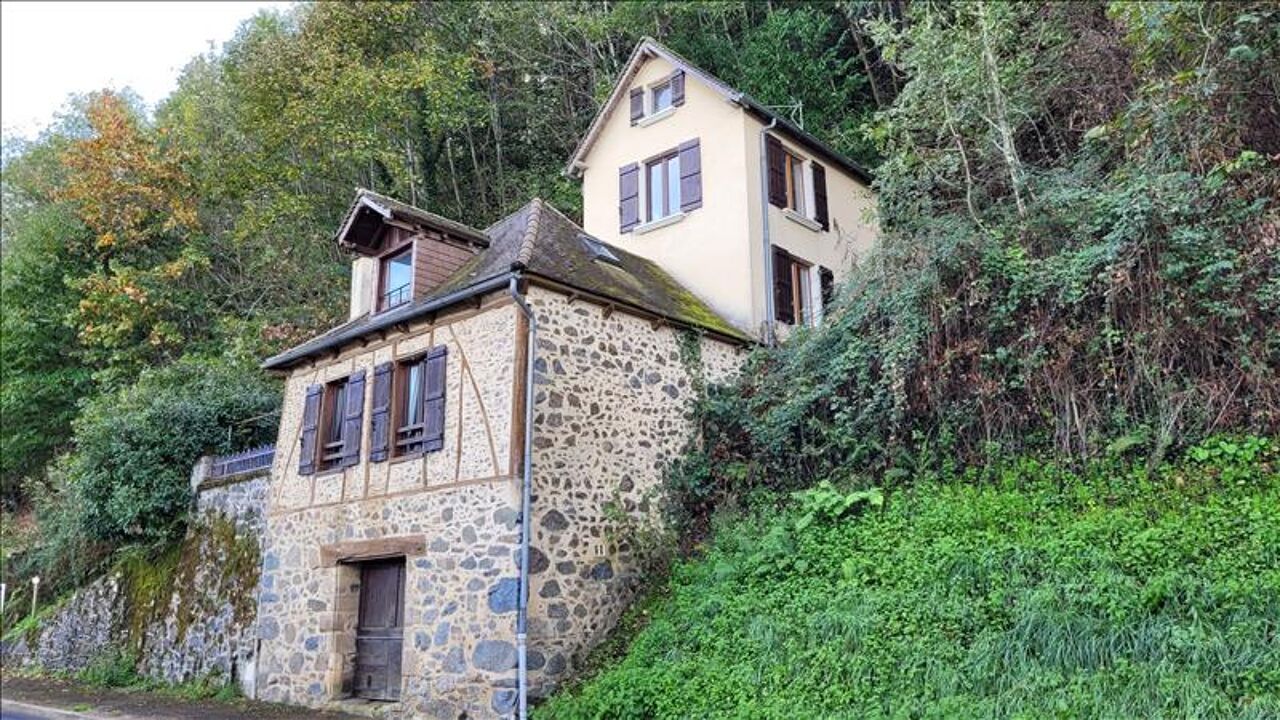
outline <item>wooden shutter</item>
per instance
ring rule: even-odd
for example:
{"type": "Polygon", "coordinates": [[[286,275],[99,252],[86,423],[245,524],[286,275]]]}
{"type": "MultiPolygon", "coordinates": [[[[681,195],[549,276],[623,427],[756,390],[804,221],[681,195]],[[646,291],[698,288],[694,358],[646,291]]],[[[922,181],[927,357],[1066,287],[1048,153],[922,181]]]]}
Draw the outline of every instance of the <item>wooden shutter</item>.
{"type": "Polygon", "coordinates": [[[773,290],[776,320],[789,324],[794,324],[795,320],[794,303],[792,279],[792,262],[790,256],[782,249],[774,246],[772,263],[773,275],[773,290]]]}
{"type": "Polygon", "coordinates": [[[826,267],[820,266],[819,271],[822,307],[826,310],[834,298],[834,276],[832,270],[826,267]]]}
{"type": "Polygon", "coordinates": [[[425,363],[425,395],[424,432],[423,437],[424,451],[429,452],[442,449],[444,440],[447,347],[441,346],[429,351],[425,363]]]}
{"type": "Polygon", "coordinates": [[[770,204],[783,208],[787,207],[785,167],[785,153],[781,144],[774,136],[770,135],[766,137],[766,163],[768,175],[768,197],[770,204]]]}
{"type": "Polygon", "coordinates": [[[346,406],[343,410],[343,448],[340,466],[347,467],[358,463],[362,444],[365,377],[365,371],[361,369],[352,374],[347,381],[345,399],[346,406]]]}
{"type": "Polygon", "coordinates": [[[371,418],[371,445],[369,458],[371,462],[379,462],[387,460],[389,452],[391,395],[392,385],[393,363],[387,362],[375,367],[373,379],[373,392],[371,418]]]}
{"type": "Polygon", "coordinates": [[[677,69],[672,74],[670,78],[670,83],[672,95],[672,105],[677,107],[683,105],[685,100],[685,72],[681,69],[677,69]]]}
{"type": "Polygon", "coordinates": [[[640,166],[636,163],[631,164],[620,168],[619,193],[620,200],[619,211],[621,232],[628,232],[639,223],[639,194],[640,166]]]}
{"type": "Polygon", "coordinates": [[[304,403],[300,441],[298,473],[304,475],[314,474],[317,454],[317,440],[321,401],[323,394],[323,385],[316,384],[308,387],[304,403]]]}
{"type": "Polygon", "coordinates": [[[816,162],[811,162],[814,191],[815,219],[825,231],[830,229],[829,220],[827,190],[824,167],[816,162]]]}
{"type": "Polygon", "coordinates": [[[678,153],[681,211],[687,212],[702,207],[700,144],[698,138],[685,142],[678,146],[678,153]]]}
{"type": "Polygon", "coordinates": [[[633,126],[644,116],[644,88],[635,88],[630,90],[630,121],[633,126]]]}

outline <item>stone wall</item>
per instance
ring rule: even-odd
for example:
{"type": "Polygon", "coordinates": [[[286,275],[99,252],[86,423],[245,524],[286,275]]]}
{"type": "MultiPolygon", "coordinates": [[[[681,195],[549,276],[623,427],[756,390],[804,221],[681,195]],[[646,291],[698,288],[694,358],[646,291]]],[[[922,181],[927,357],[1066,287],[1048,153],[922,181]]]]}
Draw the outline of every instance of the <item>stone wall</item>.
{"type": "MultiPolygon", "coordinates": [[[[265,475],[258,472],[202,490],[197,497],[198,512],[182,542],[158,558],[137,558],[119,563],[112,571],[72,594],[31,631],[4,644],[3,657],[6,666],[74,673],[123,653],[135,657],[140,674],[169,683],[215,678],[237,683],[246,694],[252,693],[255,640],[254,611],[260,564],[258,527],[262,524],[262,505],[253,502],[265,490],[265,475]]],[[[202,480],[208,461],[201,460],[192,476],[202,480]]]]}
{"type": "Polygon", "coordinates": [[[688,405],[694,399],[696,374],[713,383],[737,371],[746,351],[708,337],[697,337],[681,351],[683,330],[655,325],[649,320],[535,287],[528,295],[538,321],[539,337],[535,367],[534,458],[535,495],[530,594],[530,644],[547,663],[531,674],[535,694],[544,694],[575,671],[586,653],[603,639],[629,604],[651,548],[643,545],[660,522],[661,483],[666,466],[679,456],[690,436],[688,405]]]}

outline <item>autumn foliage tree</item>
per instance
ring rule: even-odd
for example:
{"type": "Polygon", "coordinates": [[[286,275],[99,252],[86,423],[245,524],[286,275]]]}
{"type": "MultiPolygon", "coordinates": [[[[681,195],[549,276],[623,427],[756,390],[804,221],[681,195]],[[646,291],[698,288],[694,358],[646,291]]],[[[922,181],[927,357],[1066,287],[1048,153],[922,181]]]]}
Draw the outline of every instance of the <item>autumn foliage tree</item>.
{"type": "Polygon", "coordinates": [[[82,241],[66,248],[92,268],[85,276],[66,279],[82,296],[68,320],[76,330],[89,363],[116,380],[131,375],[146,364],[174,356],[201,321],[194,311],[199,301],[188,283],[209,263],[200,246],[196,199],[177,150],[164,142],[164,131],[148,128],[121,96],[108,92],[93,96],[85,113],[90,134],[71,143],[60,155],[67,179],[55,196],[69,204],[90,233],[82,241]]]}

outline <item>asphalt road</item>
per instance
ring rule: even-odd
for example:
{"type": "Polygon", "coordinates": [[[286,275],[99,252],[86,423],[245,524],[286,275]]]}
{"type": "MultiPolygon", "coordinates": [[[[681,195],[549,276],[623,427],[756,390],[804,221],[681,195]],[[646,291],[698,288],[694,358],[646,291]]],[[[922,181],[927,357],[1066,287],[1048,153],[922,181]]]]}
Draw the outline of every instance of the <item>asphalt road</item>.
{"type": "Polygon", "coordinates": [[[0,720],[68,720],[83,717],[77,714],[16,703],[12,701],[0,701],[0,720]]]}

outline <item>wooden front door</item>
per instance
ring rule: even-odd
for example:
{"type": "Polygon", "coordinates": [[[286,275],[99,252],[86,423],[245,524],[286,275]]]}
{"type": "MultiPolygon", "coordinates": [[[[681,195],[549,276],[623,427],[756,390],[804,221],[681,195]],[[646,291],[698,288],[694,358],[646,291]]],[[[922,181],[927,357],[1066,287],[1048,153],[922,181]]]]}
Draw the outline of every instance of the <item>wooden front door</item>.
{"type": "Polygon", "coordinates": [[[403,606],[405,567],[403,559],[362,563],[357,634],[354,689],[357,696],[378,700],[399,700],[401,691],[401,669],[403,634],[403,606]]]}

